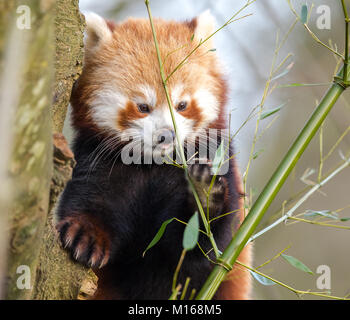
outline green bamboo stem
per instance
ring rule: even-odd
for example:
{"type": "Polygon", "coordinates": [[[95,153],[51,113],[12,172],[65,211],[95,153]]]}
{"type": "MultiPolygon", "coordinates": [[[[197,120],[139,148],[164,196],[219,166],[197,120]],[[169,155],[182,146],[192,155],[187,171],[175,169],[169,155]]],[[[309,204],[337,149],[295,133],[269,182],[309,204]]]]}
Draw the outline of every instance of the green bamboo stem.
{"type": "MultiPolygon", "coordinates": [[[[233,267],[240,253],[243,249],[267,210],[303,153],[340,96],[349,85],[349,71],[348,67],[349,59],[349,33],[348,35],[349,19],[344,1],[345,0],[341,0],[346,23],[345,27],[346,31],[345,48],[345,59],[343,67],[334,79],[334,84],[330,87],[289,150],[259,196],[239,229],[225,250],[220,258],[223,265],[233,267]],[[342,82],[337,80],[342,78],[342,82]]],[[[220,285],[228,271],[226,268],[216,264],[196,298],[198,300],[204,300],[211,299],[220,285]]]]}
{"type": "Polygon", "coordinates": [[[346,77],[348,73],[349,54],[349,24],[350,20],[348,15],[347,8],[345,4],[344,0],[341,0],[342,4],[343,11],[345,20],[345,55],[343,80],[345,84],[347,82],[347,78],[346,77]]]}
{"type": "MultiPolygon", "coordinates": [[[[299,159],[339,97],[345,89],[340,83],[334,83],[327,92],[322,100],[291,147],[252,207],[248,215],[222,255],[220,260],[224,265],[233,266],[237,258],[256,228],[265,213],[299,159]]],[[[195,299],[200,300],[204,300],[211,299],[214,295],[219,286],[223,280],[228,270],[220,265],[216,265],[195,299]]]]}

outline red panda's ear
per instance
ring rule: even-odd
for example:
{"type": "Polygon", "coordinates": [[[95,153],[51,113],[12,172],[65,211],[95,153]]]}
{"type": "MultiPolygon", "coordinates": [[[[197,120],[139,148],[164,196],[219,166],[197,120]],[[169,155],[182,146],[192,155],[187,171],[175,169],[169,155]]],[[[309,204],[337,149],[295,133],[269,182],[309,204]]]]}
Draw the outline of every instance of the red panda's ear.
{"type": "MultiPolygon", "coordinates": [[[[211,13],[210,10],[206,10],[197,17],[193,19],[190,23],[190,26],[192,26],[194,33],[194,39],[198,42],[202,40],[203,41],[209,37],[213,32],[214,34],[216,21],[214,17],[211,13]]],[[[212,49],[212,38],[210,38],[204,45],[210,49],[212,49]]]]}
{"type": "Polygon", "coordinates": [[[112,28],[108,25],[107,21],[100,16],[92,12],[89,12],[85,14],[86,24],[86,47],[89,49],[95,47],[102,41],[110,40],[112,37],[112,28]]]}

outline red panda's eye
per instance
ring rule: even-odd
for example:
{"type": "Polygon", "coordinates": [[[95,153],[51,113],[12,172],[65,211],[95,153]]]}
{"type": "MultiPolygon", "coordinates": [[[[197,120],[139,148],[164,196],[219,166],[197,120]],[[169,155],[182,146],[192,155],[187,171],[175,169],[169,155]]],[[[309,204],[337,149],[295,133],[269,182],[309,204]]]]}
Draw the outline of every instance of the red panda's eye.
{"type": "Polygon", "coordinates": [[[150,108],[149,105],[145,104],[138,104],[138,108],[141,113],[148,113],[150,112],[150,108]]]}
{"type": "Polygon", "coordinates": [[[187,102],[183,102],[185,101],[181,102],[177,105],[177,106],[176,110],[179,111],[184,111],[187,107],[187,102]]]}

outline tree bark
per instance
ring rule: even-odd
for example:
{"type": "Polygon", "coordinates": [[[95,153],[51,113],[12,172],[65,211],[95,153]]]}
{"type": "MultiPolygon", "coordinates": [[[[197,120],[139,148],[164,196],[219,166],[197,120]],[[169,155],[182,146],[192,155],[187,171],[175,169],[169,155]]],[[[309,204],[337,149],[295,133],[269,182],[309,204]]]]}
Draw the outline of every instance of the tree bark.
{"type": "Polygon", "coordinates": [[[57,0],[55,11],[55,64],[55,79],[52,112],[52,120],[54,136],[54,172],[51,184],[51,190],[49,214],[45,228],[43,243],[40,254],[39,265],[36,274],[36,279],[32,299],[76,299],[80,290],[82,282],[87,276],[87,270],[80,265],[73,262],[66,253],[60,247],[54,227],[54,219],[53,215],[54,207],[59,195],[63,190],[65,185],[71,177],[74,160],[71,152],[62,135],[56,134],[62,131],[68,107],[72,86],[82,71],[84,18],[79,11],[78,0],[57,0]]]}
{"type": "Polygon", "coordinates": [[[85,27],[85,21],[84,17],[79,11],[79,0],[56,0],[55,22],[55,34],[56,38],[55,49],[55,79],[54,98],[52,110],[53,128],[53,132],[62,132],[65,119],[70,98],[72,86],[79,76],[82,70],[83,55],[84,51],[83,34],[85,27]]]}
{"type": "MultiPolygon", "coordinates": [[[[22,81],[20,86],[18,103],[8,107],[16,110],[12,127],[13,135],[12,154],[9,163],[10,181],[14,190],[9,213],[9,236],[7,252],[7,264],[5,282],[5,299],[76,299],[82,282],[88,270],[73,262],[59,246],[53,224],[53,209],[59,195],[70,178],[74,162],[73,157],[62,135],[56,134],[62,131],[73,83],[78,77],[82,69],[84,20],[78,9],[78,0],[33,0],[22,4],[30,5],[31,26],[29,30],[18,31],[18,27],[10,22],[18,20],[16,10],[22,1],[8,1],[0,3],[0,30],[2,35],[11,33],[7,25],[14,25],[11,29],[15,30],[16,43],[24,42],[22,58],[23,71],[19,77],[22,81]],[[30,269],[30,287],[23,287],[24,281],[20,279],[22,265],[30,269]],[[54,131],[54,149],[52,145],[52,135],[54,131]]],[[[9,40],[0,37],[1,61],[2,72],[7,64],[3,53],[9,45],[9,40]]],[[[0,208],[5,203],[0,196],[0,208]]]]}
{"type": "MultiPolygon", "coordinates": [[[[47,214],[49,199],[50,182],[52,174],[52,153],[50,107],[51,101],[51,90],[53,79],[52,57],[53,31],[53,6],[48,3],[45,7],[38,1],[32,1],[30,9],[31,19],[29,29],[20,29],[17,24],[18,18],[12,10],[13,19],[7,19],[2,21],[11,26],[6,50],[13,50],[12,54],[19,54],[17,63],[22,66],[15,83],[20,82],[18,105],[12,105],[7,107],[16,109],[14,120],[13,133],[12,155],[10,161],[9,174],[14,193],[9,212],[9,235],[5,299],[29,299],[32,292],[35,271],[38,263],[39,250],[47,214]],[[19,283],[20,276],[23,271],[26,278],[19,283]],[[24,267],[28,269],[20,269],[24,267]]],[[[7,56],[5,64],[12,64],[11,56],[7,56]]]]}
{"type": "MultiPolygon", "coordinates": [[[[0,6],[0,73],[1,77],[0,82],[0,150],[2,150],[2,157],[0,157],[0,236],[0,300],[4,295],[5,284],[4,281],[4,277],[6,270],[7,254],[7,241],[8,237],[7,232],[7,227],[9,207],[11,202],[11,194],[10,190],[11,186],[11,182],[8,176],[8,169],[11,150],[11,143],[13,134],[9,128],[9,124],[12,123],[13,117],[13,112],[8,112],[7,108],[5,108],[5,100],[10,100],[15,95],[13,91],[6,98],[3,93],[5,90],[4,86],[7,80],[4,73],[4,58],[7,54],[4,44],[6,40],[4,35],[8,25],[6,23],[9,19],[9,13],[13,4],[9,2],[1,2],[0,6]]],[[[10,105],[10,110],[12,110],[10,105]]]]}
{"type": "Polygon", "coordinates": [[[42,245],[39,258],[39,264],[36,273],[36,280],[34,286],[34,291],[32,295],[32,299],[42,300],[51,299],[77,299],[83,281],[87,276],[87,270],[70,259],[67,253],[63,251],[57,240],[57,235],[54,229],[54,220],[53,213],[55,204],[64,187],[71,177],[73,167],[75,162],[72,153],[67,144],[66,140],[62,134],[54,134],[54,171],[51,186],[49,210],[49,215],[45,227],[45,231],[42,240],[42,245]]]}

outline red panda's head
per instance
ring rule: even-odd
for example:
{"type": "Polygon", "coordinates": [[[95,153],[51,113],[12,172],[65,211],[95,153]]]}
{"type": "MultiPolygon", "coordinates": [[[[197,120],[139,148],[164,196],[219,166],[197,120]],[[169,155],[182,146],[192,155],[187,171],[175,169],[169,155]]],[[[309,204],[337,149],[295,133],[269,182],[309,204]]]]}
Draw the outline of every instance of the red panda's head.
{"type": "MultiPolygon", "coordinates": [[[[166,130],[172,133],[173,125],[160,75],[155,46],[148,19],[130,19],[123,23],[115,24],[106,21],[97,14],[86,14],[87,28],[85,47],[85,56],[83,72],[72,93],[73,121],[74,128],[92,130],[99,133],[117,135],[122,138],[126,135],[135,139],[143,139],[150,131],[152,144],[156,144],[159,140],[159,132],[166,130]]],[[[218,128],[223,122],[224,105],[226,98],[226,86],[213,46],[211,38],[196,50],[181,67],[171,76],[167,82],[181,141],[196,135],[197,131],[211,127],[218,128]]],[[[155,19],[154,23],[166,75],[170,75],[180,62],[196,48],[201,40],[205,39],[214,32],[214,17],[207,11],[189,22],[178,22],[155,19]]]]}

